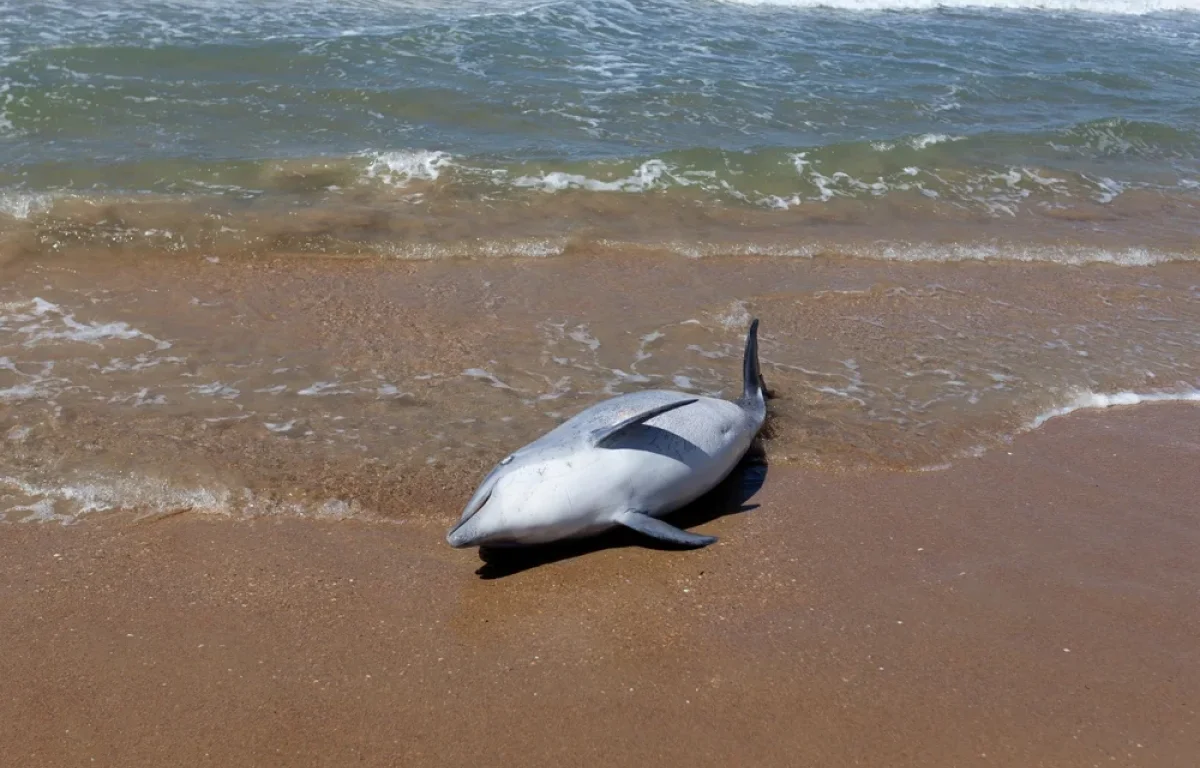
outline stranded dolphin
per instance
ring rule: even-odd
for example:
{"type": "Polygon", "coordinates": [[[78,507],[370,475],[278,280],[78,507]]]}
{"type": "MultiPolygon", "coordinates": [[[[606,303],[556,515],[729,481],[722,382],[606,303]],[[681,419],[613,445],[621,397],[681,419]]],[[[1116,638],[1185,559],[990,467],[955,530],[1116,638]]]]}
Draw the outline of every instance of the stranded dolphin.
{"type": "Polygon", "coordinates": [[[588,536],[621,525],[659,540],[697,548],[716,542],[716,537],[693,534],[658,519],[710,491],[733,470],[749,448],[766,419],[766,397],[757,354],[757,319],[751,323],[744,354],[742,396],[734,401],[660,390],[630,393],[593,405],[533,442],[504,458],[485,478],[446,537],[454,548],[520,546],[588,536]]]}

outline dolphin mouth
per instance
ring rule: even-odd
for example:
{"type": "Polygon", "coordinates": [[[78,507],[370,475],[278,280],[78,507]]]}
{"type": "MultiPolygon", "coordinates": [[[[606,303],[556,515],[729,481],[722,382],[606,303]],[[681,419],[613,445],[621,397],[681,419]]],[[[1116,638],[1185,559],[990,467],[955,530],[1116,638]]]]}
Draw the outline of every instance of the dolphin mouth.
{"type": "Polygon", "coordinates": [[[455,528],[460,527],[484,507],[493,493],[498,479],[498,466],[485,478],[462,512],[455,528]]]}
{"type": "Polygon", "coordinates": [[[457,522],[447,534],[446,541],[452,548],[464,548],[478,544],[478,538],[470,535],[471,531],[467,528],[477,514],[489,500],[495,487],[495,477],[489,476],[470,501],[457,522]]]}
{"type": "Polygon", "coordinates": [[[521,548],[525,545],[519,538],[510,536],[490,537],[478,535],[462,522],[448,532],[445,540],[452,548],[461,549],[472,547],[480,547],[481,549],[502,550],[521,548]]]}
{"type": "Polygon", "coordinates": [[[458,549],[466,548],[474,545],[476,542],[467,528],[468,518],[460,521],[447,533],[446,538],[447,543],[453,548],[458,549]]]}

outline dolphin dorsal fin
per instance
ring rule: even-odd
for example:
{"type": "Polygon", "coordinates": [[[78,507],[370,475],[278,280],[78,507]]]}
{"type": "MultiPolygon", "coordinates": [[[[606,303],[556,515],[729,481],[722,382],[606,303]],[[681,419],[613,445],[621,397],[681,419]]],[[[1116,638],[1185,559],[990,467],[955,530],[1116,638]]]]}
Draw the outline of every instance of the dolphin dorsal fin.
{"type": "Polygon", "coordinates": [[[746,340],[743,365],[743,393],[740,401],[744,407],[753,408],[763,407],[766,399],[766,387],[760,369],[757,335],[759,322],[756,318],[752,320],[746,340]]]}
{"type": "Polygon", "coordinates": [[[614,425],[593,430],[589,435],[591,443],[598,447],[602,447],[627,428],[644,422],[660,414],[697,402],[699,398],[690,398],[672,402],[643,411],[621,421],[614,425]]]}

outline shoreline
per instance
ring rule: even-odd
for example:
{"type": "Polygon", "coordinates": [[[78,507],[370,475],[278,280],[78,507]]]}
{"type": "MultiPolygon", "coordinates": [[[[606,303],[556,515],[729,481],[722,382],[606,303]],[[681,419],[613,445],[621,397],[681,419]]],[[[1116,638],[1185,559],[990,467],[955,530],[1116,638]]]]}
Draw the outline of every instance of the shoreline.
{"type": "Polygon", "coordinates": [[[254,515],[290,510],[301,516],[435,515],[448,494],[467,493],[494,461],[592,403],[622,392],[659,387],[721,397],[737,391],[743,336],[751,315],[762,318],[763,375],[777,395],[768,452],[777,463],[822,468],[922,468],[1000,445],[1035,420],[1089,395],[1181,396],[1200,387],[1200,269],[1188,263],[1139,268],[969,264],[924,265],[826,261],[646,259],[635,253],[613,252],[602,256],[473,264],[292,261],[255,264],[162,259],[150,268],[133,257],[113,263],[73,254],[15,273],[0,293],[0,431],[7,449],[0,457],[0,504],[13,515],[80,516],[133,503],[165,513],[192,507],[254,515]]]}
{"type": "Polygon", "coordinates": [[[1200,110],[1200,0],[469,0],[465,2],[106,0],[99,10],[54,0],[15,5],[0,35],[0,606],[0,768],[550,767],[1091,768],[1200,766],[1200,110]],[[539,549],[454,550],[448,533],[489,470],[588,408],[635,392],[730,401],[742,394],[751,324],[769,413],[735,472],[669,522],[716,541],[694,552],[621,528],[539,549]]]}
{"type": "Polygon", "coordinates": [[[446,548],[441,537],[454,512],[383,524],[286,519],[233,522],[181,515],[135,524],[126,516],[97,517],[72,526],[5,525],[0,544],[6,567],[0,597],[9,608],[0,673],[11,693],[0,698],[0,746],[18,764],[211,765],[550,765],[569,759],[589,764],[802,765],[1190,765],[1200,750],[1200,660],[1197,656],[1200,522],[1195,516],[1200,409],[1183,403],[1071,413],[1015,438],[1011,446],[938,472],[847,471],[773,465],[747,510],[699,526],[722,540],[704,552],[662,552],[623,541],[495,578],[480,578],[477,555],[446,548]]]}

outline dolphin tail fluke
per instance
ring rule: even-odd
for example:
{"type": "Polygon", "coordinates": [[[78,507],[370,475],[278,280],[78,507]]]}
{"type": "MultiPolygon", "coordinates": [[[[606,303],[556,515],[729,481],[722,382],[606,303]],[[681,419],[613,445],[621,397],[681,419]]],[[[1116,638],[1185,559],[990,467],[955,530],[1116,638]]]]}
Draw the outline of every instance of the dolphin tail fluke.
{"type": "Polygon", "coordinates": [[[760,371],[757,336],[759,322],[756,317],[751,323],[747,338],[744,355],[743,378],[743,392],[741,400],[744,405],[755,408],[764,407],[767,394],[766,386],[760,371]]]}

